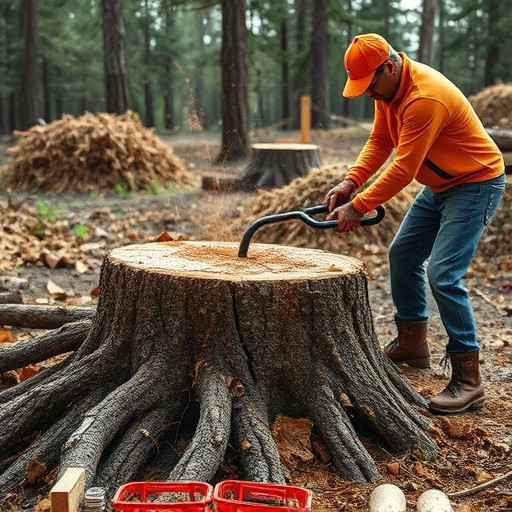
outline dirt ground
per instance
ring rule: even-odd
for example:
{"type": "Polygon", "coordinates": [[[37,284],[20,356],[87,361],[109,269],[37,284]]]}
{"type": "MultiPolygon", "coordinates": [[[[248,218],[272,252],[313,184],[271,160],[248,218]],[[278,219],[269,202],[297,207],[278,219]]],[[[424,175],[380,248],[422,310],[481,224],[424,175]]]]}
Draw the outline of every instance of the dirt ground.
{"type": "MultiPolygon", "coordinates": [[[[196,186],[154,194],[140,193],[127,197],[112,195],[101,197],[45,193],[21,193],[2,189],[0,193],[0,213],[11,216],[12,232],[18,235],[19,245],[0,246],[0,293],[17,293],[24,303],[81,305],[93,303],[102,260],[108,251],[121,245],[152,240],[165,231],[176,239],[239,240],[240,233],[233,230],[233,221],[247,211],[256,196],[256,192],[217,193],[202,191],[200,184],[200,175],[213,172],[239,176],[245,164],[226,166],[211,164],[218,150],[218,140],[214,137],[200,135],[192,137],[169,137],[167,141],[181,160],[198,178],[196,186]],[[31,215],[39,201],[51,209],[61,205],[62,216],[50,222],[48,210],[44,216],[46,233],[44,241],[32,239],[21,219],[31,215]],[[87,225],[87,234],[79,237],[73,228],[87,225]]],[[[480,260],[468,272],[466,284],[471,296],[481,344],[481,364],[487,399],[483,408],[455,416],[434,416],[424,412],[432,421],[431,434],[439,449],[436,459],[427,461],[412,454],[390,454],[372,438],[361,437],[382,473],[382,480],[369,484],[346,482],[338,477],[328,457],[312,449],[312,457],[305,459],[288,447],[292,453],[285,459],[295,461],[287,466],[289,483],[305,487],[313,492],[314,510],[368,511],[368,497],[376,485],[387,482],[397,484],[406,495],[409,510],[413,510],[418,496],[427,489],[438,488],[449,495],[455,511],[468,512],[485,511],[502,512],[512,510],[512,467],[511,461],[512,430],[512,264],[497,266],[491,256],[488,262],[480,260]]],[[[384,345],[394,337],[393,307],[389,291],[386,253],[368,255],[372,277],[369,287],[374,323],[380,342],[384,345]]],[[[444,354],[445,334],[433,301],[428,334],[433,354],[431,370],[401,369],[404,376],[420,394],[427,398],[441,390],[447,382],[447,374],[440,363],[444,354]]],[[[314,134],[313,143],[319,144],[323,165],[350,162],[363,144],[365,132],[314,134]]],[[[48,503],[44,501],[49,486],[41,486],[40,492],[31,503],[10,496],[8,502],[17,506],[0,505],[0,510],[47,510],[48,503]]],[[[11,343],[36,334],[13,328],[0,330],[9,333],[11,343]]],[[[274,134],[254,134],[263,141],[275,140],[274,134]]],[[[9,385],[9,380],[21,378],[18,374],[3,377],[3,386],[9,385]]],[[[509,240],[508,253],[512,255],[512,242],[509,240]]]]}

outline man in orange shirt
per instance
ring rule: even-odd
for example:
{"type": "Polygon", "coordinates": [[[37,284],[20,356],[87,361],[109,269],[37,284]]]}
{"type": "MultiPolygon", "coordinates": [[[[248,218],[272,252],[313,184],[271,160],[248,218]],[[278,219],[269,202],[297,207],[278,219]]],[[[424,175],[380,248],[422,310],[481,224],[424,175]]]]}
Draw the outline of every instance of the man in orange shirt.
{"type": "Polygon", "coordinates": [[[429,407],[433,412],[454,413],[483,405],[484,397],[479,368],[479,346],[473,314],[467,291],[461,282],[471,262],[484,229],[495,213],[505,188],[504,164],[501,153],[484,128],[467,99],[458,88],[439,72],[394,50],[385,39],[376,34],[363,34],[354,38],[345,53],[344,62],[348,77],[343,93],[347,97],[367,96],[374,100],[375,112],[373,128],[358,158],[342,182],[328,192],[325,199],[330,211],[327,219],[338,219],[337,232],[351,231],[359,227],[361,216],[387,201],[415,179],[424,186],[405,216],[389,250],[390,278],[398,336],[383,350],[392,361],[420,368],[430,367],[430,353],[427,340],[428,312],[426,290],[427,278],[448,336],[446,351],[452,367],[451,380],[443,391],[429,400],[429,407]],[[394,150],[393,160],[363,191],[353,196],[385,163],[394,150]]]}

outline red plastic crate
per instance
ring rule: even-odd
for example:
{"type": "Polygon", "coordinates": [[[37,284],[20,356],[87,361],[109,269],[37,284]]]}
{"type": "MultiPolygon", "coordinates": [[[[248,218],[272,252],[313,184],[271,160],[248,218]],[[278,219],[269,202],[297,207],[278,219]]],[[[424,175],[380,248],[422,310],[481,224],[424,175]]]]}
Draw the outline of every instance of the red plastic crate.
{"type": "Polygon", "coordinates": [[[117,489],[111,502],[114,511],[143,512],[166,512],[170,511],[177,512],[204,512],[212,502],[213,487],[209,483],[197,482],[132,482],[123,485],[117,489]],[[167,494],[164,502],[153,502],[163,494],[167,494]]]}
{"type": "Polygon", "coordinates": [[[222,512],[254,512],[257,510],[268,512],[274,511],[279,512],[291,511],[296,512],[310,512],[312,497],[309,490],[294,486],[252,482],[231,480],[226,480],[217,484],[214,489],[213,498],[213,502],[217,511],[222,512]]]}

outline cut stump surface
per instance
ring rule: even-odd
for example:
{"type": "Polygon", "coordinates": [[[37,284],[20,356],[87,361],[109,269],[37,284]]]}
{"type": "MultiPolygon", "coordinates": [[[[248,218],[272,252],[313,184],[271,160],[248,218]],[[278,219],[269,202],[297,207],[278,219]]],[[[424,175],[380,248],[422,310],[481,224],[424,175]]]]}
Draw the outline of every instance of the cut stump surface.
{"type": "MultiPolygon", "coordinates": [[[[0,496],[22,482],[32,459],[40,461],[48,470],[60,464],[60,475],[69,467],[84,467],[87,487],[101,484],[111,495],[123,483],[137,480],[163,440],[168,443],[180,438],[186,411],[196,404],[192,439],[180,457],[169,469],[169,480],[211,481],[222,463],[228,443],[238,450],[242,476],[248,480],[284,483],[285,477],[271,427],[277,415],[309,419],[325,444],[339,473],[348,480],[370,481],[380,476],[375,464],[360,439],[359,425],[394,452],[418,450],[422,457],[432,457],[437,449],[427,434],[429,423],[416,409],[426,407],[425,400],[410,387],[383,354],[374,333],[363,263],[356,259],[316,250],[253,243],[249,257],[237,258],[237,243],[171,241],[129,246],[113,250],[105,259],[101,272],[99,302],[84,341],[69,358],[22,383],[0,393],[0,446],[9,447],[2,456],[3,472],[0,476],[0,496]]],[[[55,336],[64,337],[63,330],[57,330],[55,336]]]]}

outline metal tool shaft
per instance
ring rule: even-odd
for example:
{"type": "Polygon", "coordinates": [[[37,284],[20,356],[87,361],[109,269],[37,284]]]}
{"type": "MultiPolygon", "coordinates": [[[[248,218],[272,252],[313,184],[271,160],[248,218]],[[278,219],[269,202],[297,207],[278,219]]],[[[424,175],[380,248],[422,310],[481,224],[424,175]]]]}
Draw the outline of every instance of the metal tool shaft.
{"type": "MultiPolygon", "coordinates": [[[[272,223],[288,220],[298,219],[310,226],[317,229],[322,229],[335,228],[338,224],[338,220],[326,220],[320,221],[313,218],[312,215],[324,213],[328,213],[328,208],[326,204],[322,204],[301,210],[286,212],[262,217],[253,222],[246,230],[243,236],[239,247],[238,256],[240,258],[247,257],[249,245],[253,235],[261,226],[272,223]]],[[[361,221],[362,226],[374,225],[381,221],[385,215],[385,211],[382,206],[378,206],[376,215],[370,216],[364,216],[361,221]]]]}

